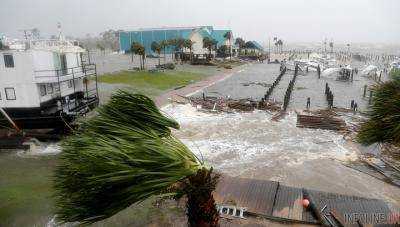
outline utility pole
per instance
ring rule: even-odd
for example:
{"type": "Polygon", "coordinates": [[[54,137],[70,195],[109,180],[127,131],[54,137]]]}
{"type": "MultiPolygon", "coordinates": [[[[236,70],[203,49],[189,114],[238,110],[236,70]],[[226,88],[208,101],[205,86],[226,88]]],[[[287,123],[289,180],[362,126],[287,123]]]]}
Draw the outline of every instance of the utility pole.
{"type": "Polygon", "coordinates": [[[269,37],[268,41],[269,55],[270,57],[271,53],[271,44],[270,46],[271,42],[271,38],[269,37]]]}

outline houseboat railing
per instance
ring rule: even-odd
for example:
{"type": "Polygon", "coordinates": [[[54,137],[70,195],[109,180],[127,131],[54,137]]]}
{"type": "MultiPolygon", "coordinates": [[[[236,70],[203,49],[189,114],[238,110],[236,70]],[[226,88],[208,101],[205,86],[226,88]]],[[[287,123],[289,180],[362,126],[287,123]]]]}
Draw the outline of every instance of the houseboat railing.
{"type": "Polygon", "coordinates": [[[85,76],[84,71],[84,66],[80,66],[76,67],[63,69],[45,70],[40,70],[34,71],[34,75],[35,79],[53,78],[58,77],[62,78],[74,75],[74,76],[79,77],[85,76]]]}
{"type": "Polygon", "coordinates": [[[34,71],[39,74],[41,73],[56,72],[51,76],[46,75],[44,76],[39,76],[35,75],[35,78],[57,78],[57,91],[53,95],[54,98],[61,98],[63,93],[61,83],[67,81],[71,81],[72,83],[73,94],[75,95],[77,93],[76,84],[76,79],[83,78],[84,86],[83,94],[84,96],[83,102],[78,102],[76,97],[71,100],[65,100],[61,102],[62,108],[67,107],[66,109],[71,112],[76,112],[94,103],[98,102],[98,90],[97,69],[95,64],[84,64],[84,65],[77,67],[70,68],[62,70],[46,70],[34,71]],[[89,83],[94,83],[95,83],[90,86],[89,87],[89,83]]]}

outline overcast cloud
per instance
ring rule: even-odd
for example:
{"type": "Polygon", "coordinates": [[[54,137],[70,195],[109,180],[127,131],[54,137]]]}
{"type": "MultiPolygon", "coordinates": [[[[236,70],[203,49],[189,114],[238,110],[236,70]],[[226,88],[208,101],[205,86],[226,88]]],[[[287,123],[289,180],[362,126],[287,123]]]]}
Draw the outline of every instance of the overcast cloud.
{"type": "Polygon", "coordinates": [[[131,29],[147,27],[207,25],[212,25],[217,28],[232,28],[235,35],[264,42],[271,36],[277,36],[290,42],[303,41],[315,42],[324,38],[333,39],[337,42],[383,42],[400,43],[400,0],[257,0],[203,0],[199,1],[189,0],[30,0],[0,0],[0,33],[15,37],[23,34],[17,30],[38,27],[45,36],[57,33],[56,22],[61,22],[64,34],[76,37],[83,37],[88,33],[94,35],[108,29],[131,29]]]}

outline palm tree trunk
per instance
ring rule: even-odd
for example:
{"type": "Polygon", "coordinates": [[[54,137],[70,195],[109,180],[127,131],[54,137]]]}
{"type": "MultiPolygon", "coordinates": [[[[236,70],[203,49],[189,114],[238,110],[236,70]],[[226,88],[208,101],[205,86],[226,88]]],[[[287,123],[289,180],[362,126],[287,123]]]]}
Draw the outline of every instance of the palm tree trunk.
{"type": "Polygon", "coordinates": [[[219,178],[219,175],[212,173],[212,169],[210,170],[204,168],[199,170],[198,170],[197,174],[189,177],[188,182],[186,186],[188,200],[186,205],[187,209],[188,223],[190,227],[217,227],[219,220],[219,216],[212,193],[216,186],[219,178]]]}

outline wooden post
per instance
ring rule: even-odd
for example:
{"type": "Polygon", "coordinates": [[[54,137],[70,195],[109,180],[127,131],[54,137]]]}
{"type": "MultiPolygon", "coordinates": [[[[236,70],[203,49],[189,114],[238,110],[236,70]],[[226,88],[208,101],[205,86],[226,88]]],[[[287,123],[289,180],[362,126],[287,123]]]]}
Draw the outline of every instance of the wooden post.
{"type": "Polygon", "coordinates": [[[9,122],[14,128],[14,130],[15,128],[17,132],[20,132],[20,130],[18,126],[16,124],[9,116],[4,110],[4,109],[0,107],[0,111],[9,122]]]}
{"type": "Polygon", "coordinates": [[[364,86],[363,97],[367,97],[366,96],[367,85],[364,86]]]}
{"type": "Polygon", "coordinates": [[[372,98],[373,92],[374,91],[370,90],[369,100],[369,104],[373,103],[372,102],[372,98]]]}

